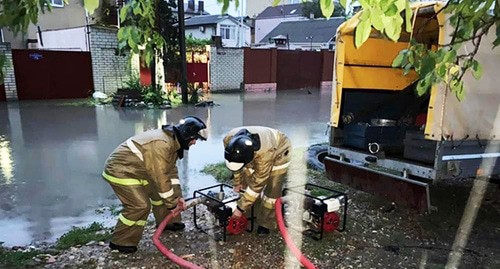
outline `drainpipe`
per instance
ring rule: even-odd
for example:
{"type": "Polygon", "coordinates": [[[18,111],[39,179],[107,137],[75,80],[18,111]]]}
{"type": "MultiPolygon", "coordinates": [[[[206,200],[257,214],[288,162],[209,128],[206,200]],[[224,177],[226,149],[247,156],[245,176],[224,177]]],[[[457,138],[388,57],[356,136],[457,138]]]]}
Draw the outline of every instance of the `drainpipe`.
{"type": "Polygon", "coordinates": [[[91,52],[90,43],[90,33],[89,20],[89,16],[88,11],[85,10],[85,18],[86,22],[85,29],[85,36],[86,46],[88,51],[91,52]]]}
{"type": "Polygon", "coordinates": [[[40,26],[37,26],[37,29],[39,37],[39,41],[42,48],[44,47],[42,33],[40,26]]]}

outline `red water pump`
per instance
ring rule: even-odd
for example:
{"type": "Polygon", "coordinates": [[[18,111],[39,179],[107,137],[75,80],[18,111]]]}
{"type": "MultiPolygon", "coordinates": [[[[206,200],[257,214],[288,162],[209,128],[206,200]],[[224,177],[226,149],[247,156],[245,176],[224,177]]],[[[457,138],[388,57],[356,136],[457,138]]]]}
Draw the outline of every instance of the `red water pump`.
{"type": "Polygon", "coordinates": [[[348,199],[346,194],[332,189],[312,184],[307,184],[299,186],[285,188],[283,192],[283,199],[285,208],[284,212],[298,211],[302,212],[302,218],[303,224],[299,227],[291,227],[303,231],[314,239],[319,240],[323,238],[323,232],[344,231],[346,224],[346,219],[348,199]]]}
{"type": "MultiPolygon", "coordinates": [[[[193,199],[200,199],[202,204],[206,205],[208,211],[214,215],[218,222],[218,228],[222,228],[223,241],[226,241],[226,233],[235,234],[239,234],[245,231],[251,232],[253,230],[254,222],[254,215],[253,206],[251,209],[249,218],[243,216],[239,218],[233,218],[231,217],[236,205],[239,195],[233,191],[231,186],[226,184],[219,184],[212,186],[194,191],[193,199]]],[[[193,206],[193,220],[196,228],[203,232],[207,232],[208,230],[212,230],[217,227],[210,227],[207,229],[201,228],[198,224],[197,206],[193,206]]]]}

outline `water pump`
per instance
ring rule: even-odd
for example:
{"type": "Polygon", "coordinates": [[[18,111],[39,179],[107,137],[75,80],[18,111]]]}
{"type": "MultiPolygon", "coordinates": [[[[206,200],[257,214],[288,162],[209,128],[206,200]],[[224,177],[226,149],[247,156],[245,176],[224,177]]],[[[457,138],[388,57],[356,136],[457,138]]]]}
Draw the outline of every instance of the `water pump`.
{"type": "Polygon", "coordinates": [[[323,187],[313,184],[307,184],[283,189],[283,199],[285,208],[284,212],[290,216],[298,212],[302,212],[299,218],[301,217],[302,222],[299,226],[296,223],[288,225],[293,228],[304,232],[319,241],[323,236],[323,232],[341,231],[345,230],[348,199],[346,194],[332,189],[323,187]]]}
{"type": "MultiPolygon", "coordinates": [[[[223,236],[223,241],[226,241],[226,233],[235,234],[239,234],[245,231],[251,232],[253,230],[254,220],[253,206],[250,211],[250,217],[243,216],[239,218],[233,218],[231,217],[239,199],[239,195],[232,190],[232,187],[226,184],[218,184],[213,186],[208,187],[194,191],[193,199],[198,200],[198,204],[203,204],[207,206],[208,211],[212,213],[217,221],[217,227],[222,228],[223,236]],[[250,223],[250,229],[248,227],[250,223]]],[[[194,205],[193,212],[193,219],[195,227],[203,232],[207,232],[208,230],[216,228],[215,226],[208,229],[204,229],[198,225],[197,207],[194,205]]]]}

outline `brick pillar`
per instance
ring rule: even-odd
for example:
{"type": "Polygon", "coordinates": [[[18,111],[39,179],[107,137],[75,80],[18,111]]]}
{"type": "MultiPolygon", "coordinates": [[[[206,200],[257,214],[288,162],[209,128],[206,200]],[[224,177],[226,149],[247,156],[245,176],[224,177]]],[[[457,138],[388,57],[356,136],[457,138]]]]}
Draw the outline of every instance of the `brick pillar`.
{"type": "Polygon", "coordinates": [[[244,81],[244,48],[213,48],[212,46],[210,60],[210,81],[211,83],[210,87],[212,91],[229,90],[239,90],[242,82],[244,81]]]}
{"type": "Polygon", "coordinates": [[[5,64],[3,68],[4,76],[4,85],[6,97],[6,101],[17,101],[18,99],[16,82],[14,69],[12,53],[10,43],[0,43],[0,52],[6,56],[6,60],[5,64]]]}
{"type": "Polygon", "coordinates": [[[117,32],[117,28],[108,27],[92,26],[90,36],[90,48],[92,63],[92,67],[94,86],[94,90],[103,92],[107,94],[114,93],[118,88],[122,88],[124,83],[129,79],[130,69],[129,55],[116,55],[116,50],[118,46],[117,32]]]}

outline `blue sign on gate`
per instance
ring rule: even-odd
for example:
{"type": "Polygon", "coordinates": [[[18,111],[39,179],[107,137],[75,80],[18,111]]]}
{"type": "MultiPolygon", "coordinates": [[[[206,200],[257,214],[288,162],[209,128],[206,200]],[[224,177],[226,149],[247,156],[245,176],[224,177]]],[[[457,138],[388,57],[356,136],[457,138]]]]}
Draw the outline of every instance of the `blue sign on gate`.
{"type": "Polygon", "coordinates": [[[30,53],[29,56],[30,59],[38,61],[36,60],[39,60],[43,58],[43,55],[39,53],[30,53]]]}

